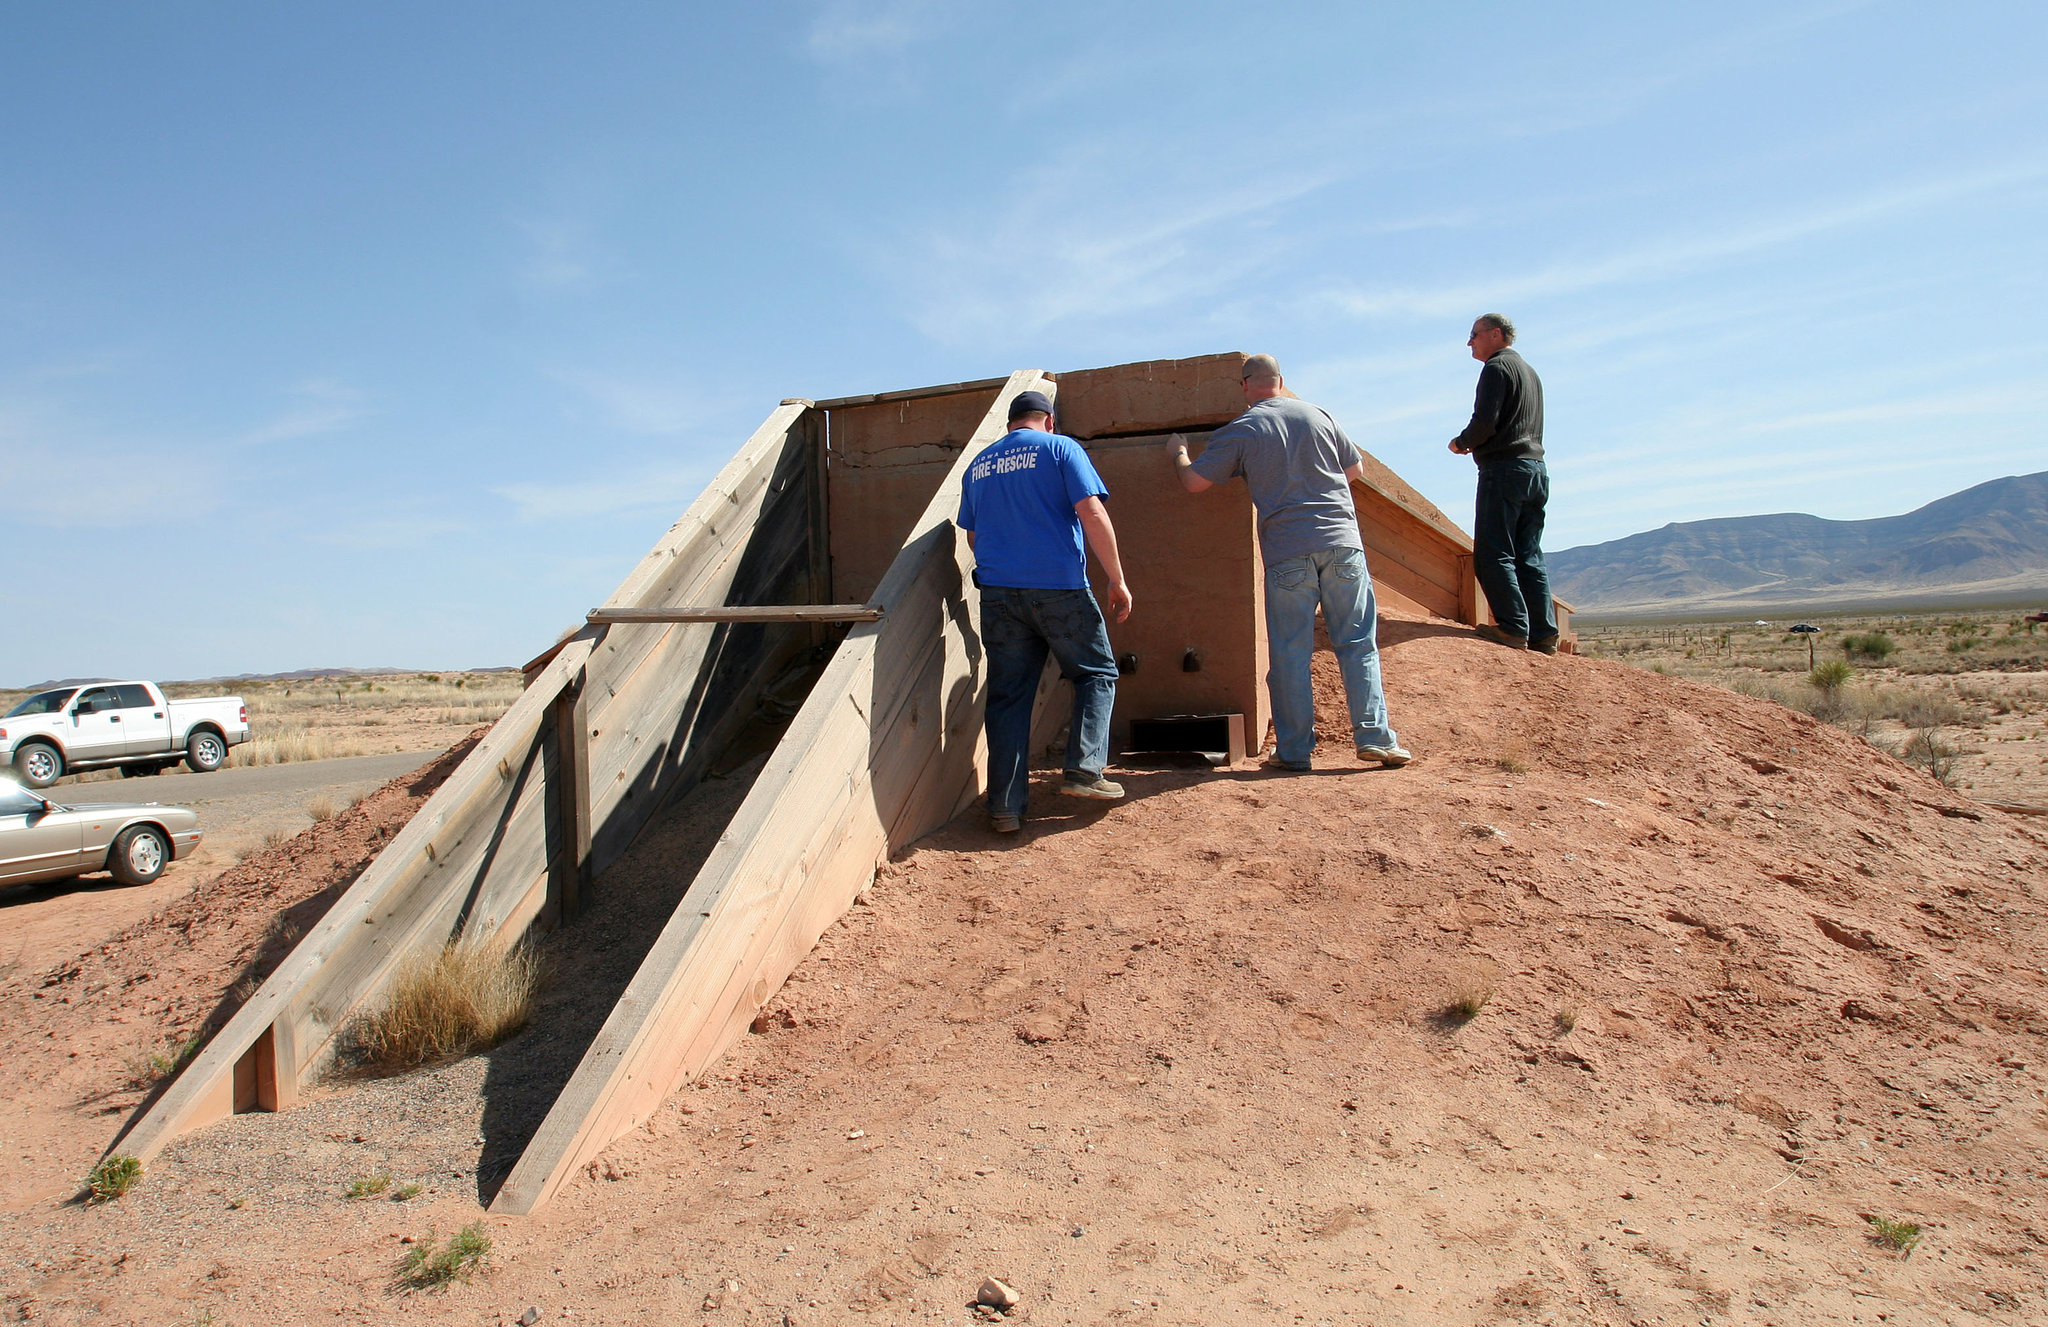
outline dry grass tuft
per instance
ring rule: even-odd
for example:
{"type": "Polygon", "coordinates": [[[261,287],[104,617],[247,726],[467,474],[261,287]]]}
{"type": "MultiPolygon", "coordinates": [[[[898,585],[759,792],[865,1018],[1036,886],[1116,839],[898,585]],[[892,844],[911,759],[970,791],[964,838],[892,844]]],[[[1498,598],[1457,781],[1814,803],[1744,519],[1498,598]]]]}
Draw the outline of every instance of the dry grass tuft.
{"type": "Polygon", "coordinates": [[[388,1172],[381,1172],[373,1175],[358,1177],[351,1181],[345,1191],[345,1197],[351,1200],[360,1200],[380,1195],[391,1189],[392,1177],[388,1172]]]}
{"type": "Polygon", "coordinates": [[[1559,1008],[1555,1011],[1553,1016],[1555,1024],[1560,1034],[1569,1034],[1575,1030],[1578,1024],[1579,1016],[1578,1009],[1574,1006],[1567,1005],[1559,1008]]]}
{"type": "Polygon", "coordinates": [[[437,1241],[432,1232],[408,1251],[397,1266],[395,1281],[403,1288],[420,1289],[443,1287],[457,1281],[467,1281],[473,1273],[487,1263],[493,1242],[479,1219],[450,1237],[445,1247],[437,1247],[437,1241]]]}
{"type": "Polygon", "coordinates": [[[331,798],[321,794],[305,804],[305,812],[314,822],[319,823],[329,820],[336,814],[336,808],[331,798]]]}
{"type": "Polygon", "coordinates": [[[1460,1025],[1469,1023],[1490,1003],[1493,993],[1490,988],[1479,985],[1458,988],[1453,992],[1449,1000],[1440,1012],[1445,1021],[1460,1025]]]}
{"type": "Polygon", "coordinates": [[[359,1021],[349,1033],[347,1058],[358,1072],[370,1074],[398,1073],[493,1046],[524,1027],[530,1018],[541,975],[540,955],[528,941],[506,948],[479,941],[454,940],[435,955],[408,964],[394,982],[389,1002],[382,1010],[359,1021]]]}

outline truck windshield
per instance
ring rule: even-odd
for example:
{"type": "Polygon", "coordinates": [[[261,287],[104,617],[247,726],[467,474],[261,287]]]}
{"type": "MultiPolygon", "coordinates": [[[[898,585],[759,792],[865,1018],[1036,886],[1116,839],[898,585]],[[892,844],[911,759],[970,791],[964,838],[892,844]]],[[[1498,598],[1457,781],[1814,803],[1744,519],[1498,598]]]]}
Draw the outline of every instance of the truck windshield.
{"type": "Polygon", "coordinates": [[[4,716],[10,718],[22,716],[57,713],[76,692],[76,687],[43,692],[24,700],[4,716]]]}

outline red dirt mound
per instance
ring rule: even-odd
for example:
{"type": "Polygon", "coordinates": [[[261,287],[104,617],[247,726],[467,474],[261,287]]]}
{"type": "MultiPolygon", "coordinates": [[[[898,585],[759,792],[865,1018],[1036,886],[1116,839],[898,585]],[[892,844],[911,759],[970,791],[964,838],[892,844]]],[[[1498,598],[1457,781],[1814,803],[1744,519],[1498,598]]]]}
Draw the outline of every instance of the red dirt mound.
{"type": "MultiPolygon", "coordinates": [[[[1021,835],[995,837],[972,812],[886,867],[870,897],[807,960],[719,1074],[673,1100],[536,1218],[490,1221],[494,1268],[434,1299],[395,1299],[387,1280],[398,1237],[475,1220],[469,1197],[414,1208],[230,1211],[205,1195],[240,1154],[200,1134],[120,1205],[15,1217],[5,1241],[25,1272],[33,1246],[143,1250],[130,1273],[98,1254],[25,1273],[21,1294],[71,1304],[119,1279],[124,1304],[178,1312],[217,1305],[221,1320],[515,1320],[527,1306],[597,1322],[828,1323],[865,1311],[879,1321],[963,1321],[985,1275],[1018,1287],[1016,1318],[1040,1323],[2017,1322],[2043,1318],[2044,1036],[2043,834],[1969,802],[1842,732],[1752,699],[1598,661],[1509,653],[1443,621],[1386,621],[1382,630],[1393,721],[1418,759],[1399,772],[1360,767],[1340,739],[1308,774],[1170,769],[1119,772],[1131,796],[1112,806],[1044,796],[1021,835]],[[1880,1241],[1876,1219],[1922,1227],[1911,1257],[1880,1241]]],[[[233,1148],[294,1146],[286,1117],[235,1130],[233,1148]]],[[[1333,667],[1320,659],[1318,696],[1332,737],[1343,734],[1333,667]]],[[[453,1130],[481,1116],[451,1095],[437,1107],[453,1130]]]]}

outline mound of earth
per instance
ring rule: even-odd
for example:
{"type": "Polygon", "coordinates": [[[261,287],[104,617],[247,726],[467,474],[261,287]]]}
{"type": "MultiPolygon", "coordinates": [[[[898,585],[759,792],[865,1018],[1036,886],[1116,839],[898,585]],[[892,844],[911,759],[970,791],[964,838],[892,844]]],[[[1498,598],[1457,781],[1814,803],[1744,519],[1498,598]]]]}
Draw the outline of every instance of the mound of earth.
{"type": "MultiPolygon", "coordinates": [[[[1044,1323],[2024,1322],[2044,1315],[2044,1004],[2041,827],[1979,807],[1848,735],[1764,702],[1600,661],[1505,652],[1441,620],[1387,620],[1381,629],[1393,720],[1418,759],[1398,772],[1358,766],[1347,748],[1333,663],[1316,663],[1326,743],[1311,774],[1173,768],[1123,770],[1124,803],[1036,800],[1023,834],[997,837],[972,812],[886,865],[866,901],[826,936],[715,1076],[677,1095],[535,1218],[484,1218],[491,1264],[466,1285],[407,1294],[390,1282],[405,1241],[477,1221],[489,1190],[491,1059],[547,1037],[546,1019],[496,1053],[387,1084],[331,1088],[288,1117],[242,1116],[175,1144],[131,1196],[101,1208],[37,1206],[3,1218],[10,1306],[106,1321],[517,1321],[524,1312],[609,1323],[961,1322],[986,1275],[1021,1292],[1012,1318],[1044,1323]],[[373,1173],[423,1184],[411,1203],[346,1200],[346,1181],[373,1173]],[[1879,1220],[1921,1227],[1910,1257],[1880,1240],[1879,1220]]],[[[692,814],[693,797],[642,840],[623,879],[652,885],[695,850],[648,851],[692,814]]],[[[597,912],[618,935],[638,893],[613,876],[597,912]]],[[[602,952],[570,931],[561,953],[602,952]]]]}
{"type": "Polygon", "coordinates": [[[479,728],[438,759],[378,789],[284,844],[249,856],[191,892],[70,960],[45,969],[0,972],[0,1060],[11,1105],[3,1135],[8,1165],[0,1184],[0,1210],[14,1211],[73,1194],[120,1124],[152,1096],[165,1068],[224,1023],[479,741],[488,728],[479,728]]]}

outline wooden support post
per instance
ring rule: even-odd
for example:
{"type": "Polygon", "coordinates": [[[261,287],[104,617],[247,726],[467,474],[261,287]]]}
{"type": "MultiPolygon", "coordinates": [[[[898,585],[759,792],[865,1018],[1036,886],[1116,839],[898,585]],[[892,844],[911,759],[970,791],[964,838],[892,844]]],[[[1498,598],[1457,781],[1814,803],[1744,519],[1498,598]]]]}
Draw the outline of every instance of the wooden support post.
{"type": "Polygon", "coordinates": [[[549,862],[549,891],[557,924],[566,924],[580,912],[586,900],[591,852],[592,820],[589,780],[589,732],[585,686],[587,673],[580,670],[555,700],[552,711],[555,764],[552,790],[562,840],[549,862]]]}
{"type": "Polygon", "coordinates": [[[1472,554],[1464,553],[1457,556],[1458,610],[1458,620],[1469,625],[1478,625],[1482,620],[1479,615],[1482,598],[1480,594],[1472,554]]]}
{"type": "Polygon", "coordinates": [[[807,605],[713,606],[691,606],[672,608],[614,608],[593,610],[586,615],[590,624],[650,623],[784,623],[871,622],[880,620],[884,610],[868,605],[842,604],[807,605]]]}

